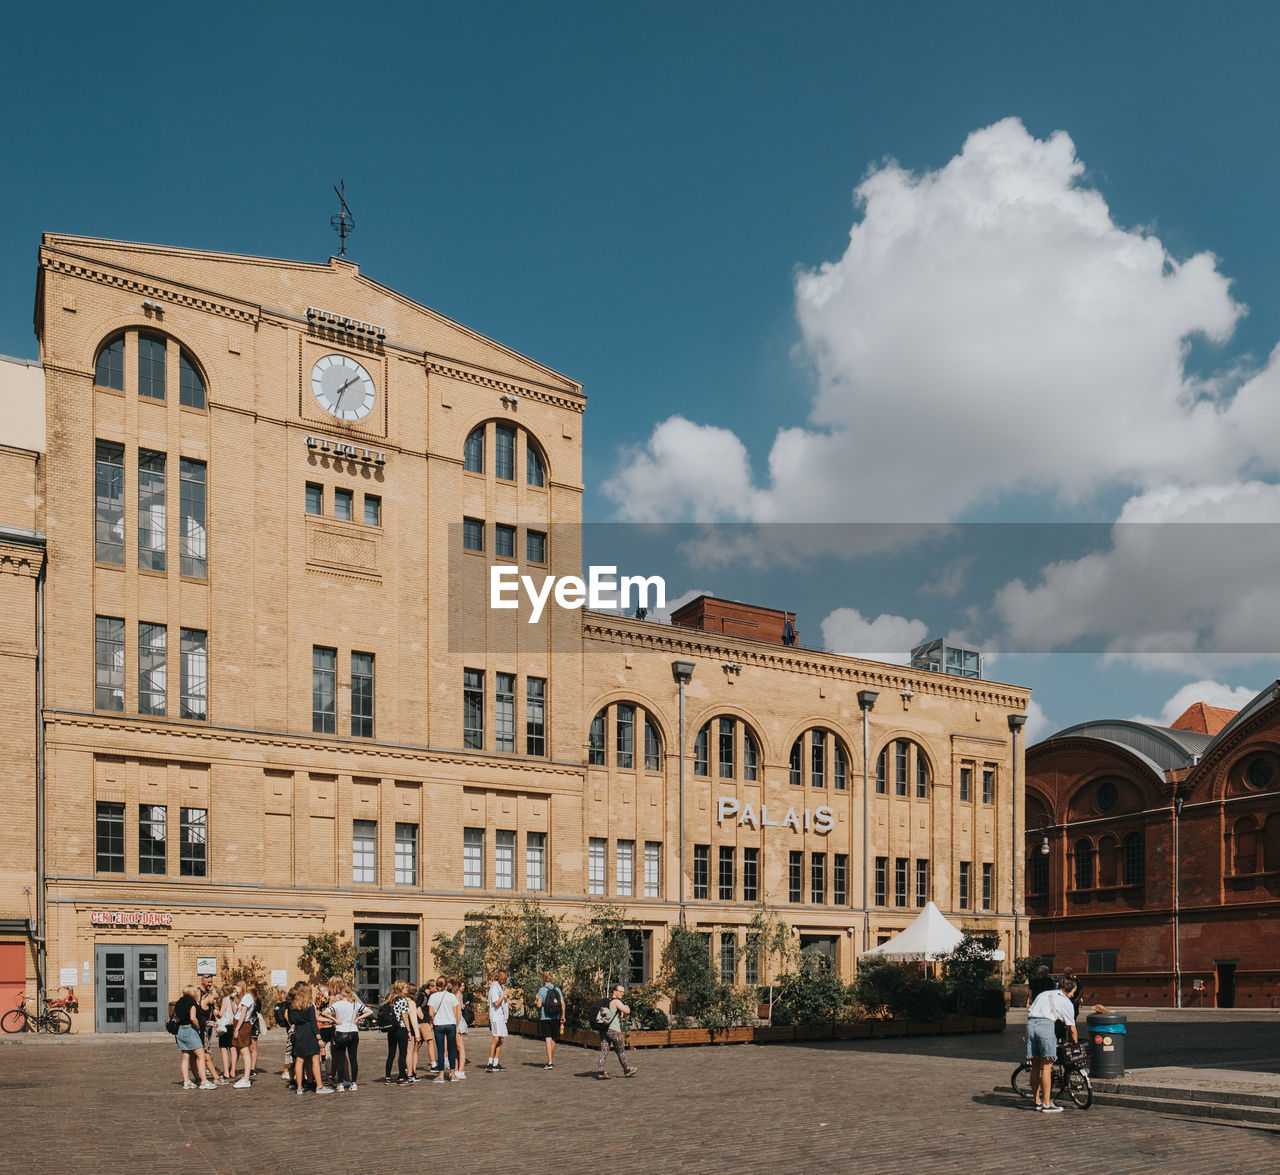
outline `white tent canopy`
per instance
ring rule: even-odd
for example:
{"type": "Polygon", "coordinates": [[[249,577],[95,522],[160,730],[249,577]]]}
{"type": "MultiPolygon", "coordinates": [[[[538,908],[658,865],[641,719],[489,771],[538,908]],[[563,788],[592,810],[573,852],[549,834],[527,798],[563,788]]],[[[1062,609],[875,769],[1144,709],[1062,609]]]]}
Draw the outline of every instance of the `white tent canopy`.
{"type": "Polygon", "coordinates": [[[963,940],[963,934],[944,917],[934,903],[930,900],[910,926],[895,936],[890,941],[863,952],[863,956],[882,956],[888,959],[906,961],[934,961],[951,952],[963,940]]]}

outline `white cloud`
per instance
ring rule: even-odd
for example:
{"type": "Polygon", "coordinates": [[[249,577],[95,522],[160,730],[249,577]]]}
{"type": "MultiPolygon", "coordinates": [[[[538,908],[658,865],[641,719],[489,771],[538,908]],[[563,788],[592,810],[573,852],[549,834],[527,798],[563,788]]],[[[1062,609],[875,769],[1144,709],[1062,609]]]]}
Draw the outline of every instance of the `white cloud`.
{"type": "Polygon", "coordinates": [[[708,589],[691,589],[683,592],[667,601],[666,607],[652,609],[646,618],[655,622],[670,623],[671,614],[679,609],[692,600],[702,595],[714,596],[716,593],[708,589]]]}
{"type": "Polygon", "coordinates": [[[865,619],[855,608],[844,607],[834,610],[821,621],[824,648],[835,653],[904,665],[910,662],[910,650],[928,636],[928,627],[923,621],[890,614],[882,614],[870,620],[865,619]]]}
{"type": "Polygon", "coordinates": [[[1150,723],[1167,727],[1192,705],[1198,702],[1235,711],[1242,709],[1259,692],[1256,688],[1245,686],[1230,686],[1214,680],[1199,680],[1182,685],[1164,704],[1159,718],[1135,717],[1134,721],[1150,723]]]}
{"type": "Polygon", "coordinates": [[[860,210],[843,257],[798,274],[795,290],[801,357],[813,366],[818,382],[804,427],[780,427],[769,455],[767,483],[756,485],[745,449],[732,432],[674,417],[658,425],[644,449],[631,453],[605,489],[625,519],[688,517],[771,520],[942,520],[1009,495],[1033,491],[1078,504],[1109,488],[1231,480],[1250,461],[1258,473],[1277,466],[1269,440],[1280,425],[1280,358],[1227,400],[1238,375],[1198,381],[1183,366],[1190,338],[1225,341],[1242,312],[1210,253],[1178,261],[1151,232],[1116,225],[1100,192],[1088,185],[1071,139],[1063,131],[1037,140],[1014,118],[970,134],[960,153],[939,170],[915,175],[892,161],[872,170],[854,193],[860,210]]]}
{"type": "Polygon", "coordinates": [[[1024,731],[1025,741],[1023,746],[1030,746],[1042,740],[1060,728],[1048,718],[1039,702],[1033,699],[1028,702],[1027,711],[1027,721],[1024,731]]]}

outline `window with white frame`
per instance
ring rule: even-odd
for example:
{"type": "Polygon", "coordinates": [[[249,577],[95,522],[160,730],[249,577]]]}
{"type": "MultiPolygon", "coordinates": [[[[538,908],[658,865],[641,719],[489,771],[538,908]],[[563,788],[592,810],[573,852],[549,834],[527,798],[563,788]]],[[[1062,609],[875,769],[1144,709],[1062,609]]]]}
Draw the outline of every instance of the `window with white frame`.
{"type": "Polygon", "coordinates": [[[546,876],[546,832],[527,832],[526,837],[526,865],[525,888],[533,892],[543,892],[547,889],[546,876]]]}
{"type": "Polygon", "coordinates": [[[498,672],[496,676],[496,707],[495,720],[496,750],[500,752],[514,752],[515,746],[515,674],[498,672]]]}
{"type": "Polygon", "coordinates": [[[463,847],[463,885],[467,888],[484,888],[484,830],[479,828],[464,828],[463,847]]]}
{"type": "Polygon", "coordinates": [[[418,882],[418,824],[395,822],[395,881],[397,885],[417,886],[418,882]]]}
{"type": "Polygon", "coordinates": [[[495,888],[502,890],[511,890],[515,888],[515,867],[514,862],[516,833],[512,830],[497,830],[495,838],[495,888]]]}
{"type": "Polygon", "coordinates": [[[377,879],[376,862],[376,821],[356,820],[353,822],[352,875],[353,884],[375,884],[377,879]]]}
{"type": "Polygon", "coordinates": [[[588,893],[592,895],[605,895],[606,851],[606,839],[591,837],[588,844],[588,893]]]}
{"type": "Polygon", "coordinates": [[[661,855],[662,847],[661,842],[646,841],[644,852],[644,897],[649,898],[657,898],[661,896],[661,855]]]}
{"type": "Polygon", "coordinates": [[[620,840],[616,842],[615,864],[616,868],[615,881],[616,896],[627,897],[633,896],[634,886],[634,864],[635,842],[631,840],[620,840]]]}

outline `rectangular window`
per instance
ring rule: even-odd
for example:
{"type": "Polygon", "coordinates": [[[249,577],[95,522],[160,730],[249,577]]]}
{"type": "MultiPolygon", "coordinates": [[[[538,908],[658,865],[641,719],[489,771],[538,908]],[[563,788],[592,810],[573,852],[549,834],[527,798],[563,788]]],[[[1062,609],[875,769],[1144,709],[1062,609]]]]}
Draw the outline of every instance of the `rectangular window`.
{"type": "Polygon", "coordinates": [[[497,751],[512,753],[515,749],[515,674],[498,672],[496,676],[495,746],[497,751]]]}
{"type": "Polygon", "coordinates": [[[515,480],[515,430],[509,426],[499,424],[495,430],[495,476],[499,479],[510,481],[515,480]]]}
{"type": "Polygon", "coordinates": [[[819,788],[825,787],[825,733],[820,730],[813,730],[810,737],[811,745],[811,786],[819,788]]]}
{"type": "Polygon", "coordinates": [[[648,982],[650,978],[650,954],[652,931],[632,929],[626,931],[629,950],[629,961],[627,981],[630,986],[637,986],[648,982]]]}
{"type": "Polygon", "coordinates": [[[335,519],[346,521],[353,521],[353,490],[338,487],[334,492],[334,515],[335,519]]]}
{"type": "Polygon", "coordinates": [[[467,888],[484,888],[484,830],[477,828],[464,828],[463,861],[463,885],[467,888]]]}
{"type": "Polygon", "coordinates": [[[374,677],[375,659],[372,653],[352,652],[351,657],[351,732],[353,736],[372,738],[374,734],[374,677]]]}
{"type": "Polygon", "coordinates": [[[888,857],[875,857],[875,881],[874,904],[878,906],[885,906],[887,902],[887,877],[888,857]]]}
{"type": "Polygon", "coordinates": [[[644,897],[649,898],[657,898],[661,896],[661,842],[646,841],[644,849],[644,897]]]}
{"type": "Polygon", "coordinates": [[[718,722],[719,736],[719,777],[723,779],[733,779],[735,774],[735,722],[729,718],[720,718],[718,722]]]}
{"type": "Polygon", "coordinates": [[[324,505],[324,488],[321,484],[313,483],[306,483],[305,492],[305,510],[308,515],[323,515],[324,505]]]}
{"type": "Polygon", "coordinates": [[[526,837],[526,865],[525,888],[533,892],[543,892],[547,889],[546,878],[546,832],[527,832],[526,837]]]}
{"type": "Polygon", "coordinates": [[[746,847],[743,851],[742,876],[743,882],[743,902],[754,902],[758,900],[759,888],[759,849],[755,847],[746,847]]]}
{"type": "Polygon", "coordinates": [[[395,822],[395,883],[399,885],[418,886],[418,825],[414,823],[395,822]]]}
{"type": "Polygon", "coordinates": [[[468,749],[484,749],[484,671],[464,668],[464,681],[463,748],[468,749]]]}
{"type": "Polygon", "coordinates": [[[95,617],[95,708],[101,710],[124,711],[124,623],[123,618],[95,617]]]}
{"type": "Polygon", "coordinates": [[[631,840],[617,840],[616,845],[615,864],[616,868],[615,879],[615,891],[617,896],[624,897],[631,897],[634,893],[634,872],[635,842],[631,840]]]}
{"type": "Polygon", "coordinates": [[[381,509],[382,503],[381,496],[366,494],[364,498],[364,521],[366,525],[377,527],[381,525],[381,509]]]}
{"type": "Polygon", "coordinates": [[[336,649],[317,646],[313,646],[313,675],[312,679],[313,701],[313,732],[331,734],[336,732],[336,649]]]}
{"type": "Polygon", "coordinates": [[[484,551],[484,520],[472,518],[463,518],[463,549],[480,552],[484,551]]]}
{"type": "Polygon", "coordinates": [[[1114,973],[1117,968],[1117,950],[1091,950],[1086,952],[1086,965],[1087,973],[1097,974],[1102,973],[1114,973]]]}
{"type": "Polygon", "coordinates": [[[788,890],[789,901],[793,903],[799,903],[803,901],[803,852],[799,851],[789,851],[788,890]]]}
{"type": "Polygon", "coordinates": [[[498,523],[495,528],[495,552],[498,557],[515,559],[516,527],[498,523]]]}
{"type": "Polygon", "coordinates": [[[629,770],[634,768],[634,747],[635,707],[628,704],[619,704],[616,709],[616,767],[629,770]]]}
{"type": "Polygon", "coordinates": [[[992,909],[993,888],[994,880],[992,863],[984,863],[982,867],[982,910],[988,910],[992,909]]]}
{"type": "Polygon", "coordinates": [[[206,392],[203,380],[185,354],[179,351],[180,398],[180,405],[201,409],[206,408],[206,392]]]}
{"type": "Polygon", "coordinates": [[[138,870],[140,874],[163,875],[166,870],[167,810],[164,806],[143,805],[139,806],[139,861],[138,870]]]}
{"type": "Polygon", "coordinates": [[[180,636],[180,718],[206,720],[208,703],[208,663],[207,632],[200,630],[181,628],[180,636]]]}
{"type": "Polygon", "coordinates": [[[917,907],[923,908],[929,900],[929,863],[927,859],[917,859],[915,865],[916,889],[915,903],[917,907]]]}
{"type": "Polygon", "coordinates": [[[908,906],[908,858],[895,858],[895,906],[901,908],[908,906]]]}
{"type": "Polygon", "coordinates": [[[181,458],[180,463],[180,522],[179,539],[180,575],[202,579],[207,578],[207,469],[205,463],[181,458]]]}
{"type": "Polygon", "coordinates": [[[166,671],[167,639],[167,630],[165,625],[139,623],[138,662],[139,686],[138,706],[140,714],[163,716],[166,712],[166,697],[167,675],[166,671]]]}
{"type": "Polygon", "coordinates": [[[736,979],[736,964],[737,946],[735,932],[722,932],[720,946],[720,983],[725,984],[733,984],[736,979]]]}
{"type": "Polygon", "coordinates": [[[516,832],[512,830],[497,830],[495,838],[495,888],[501,890],[511,890],[515,888],[515,867],[514,860],[515,854],[516,832]]]}
{"type": "Polygon", "coordinates": [[[985,767],[983,771],[982,794],[982,801],[984,805],[989,805],[993,804],[994,796],[995,772],[994,768],[990,767],[985,767]]]}
{"type": "Polygon", "coordinates": [[[709,896],[709,845],[695,845],[693,863],[693,897],[698,900],[706,900],[709,896]]]}
{"type": "Polygon", "coordinates": [[[166,340],[140,335],[137,340],[138,352],[138,392],[141,396],[161,401],[165,399],[166,386],[166,340]]]}
{"type": "Polygon", "coordinates": [[[720,901],[734,901],[736,886],[735,869],[735,849],[731,846],[720,846],[718,853],[718,895],[720,901]]]}
{"type": "Polygon", "coordinates": [[[166,571],[166,453],[139,450],[138,475],[138,565],[141,570],[166,571]]]}
{"type": "Polygon", "coordinates": [[[205,877],[207,873],[207,809],[184,808],[180,809],[180,876],[205,877]]]}
{"type": "Polygon", "coordinates": [[[98,440],[95,445],[95,558],[97,562],[123,566],[124,561],[124,451],[122,445],[98,440]]]}
{"type": "Polygon", "coordinates": [[[902,796],[907,796],[908,768],[908,743],[904,740],[897,740],[895,744],[895,795],[902,796]]]}
{"type": "Polygon", "coordinates": [[[353,820],[352,876],[353,884],[375,884],[377,880],[377,854],[376,821],[362,820],[353,820]]]}
{"type": "Polygon", "coordinates": [[[744,983],[749,986],[754,986],[760,983],[759,956],[749,950],[744,953],[743,959],[744,967],[744,983]]]}
{"type": "Polygon", "coordinates": [[[971,797],[972,777],[972,768],[967,766],[962,766],[960,770],[960,802],[969,802],[971,797]]]}
{"type": "Polygon", "coordinates": [[[99,801],[96,805],[96,868],[98,872],[124,873],[124,804],[120,802],[107,802],[99,801]]]}
{"type": "Polygon", "coordinates": [[[848,875],[848,854],[833,854],[832,884],[833,904],[839,906],[847,905],[848,897],[847,879],[848,875]]]}
{"type": "Polygon", "coordinates": [[[532,756],[546,756],[545,724],[545,702],[546,680],[538,677],[527,677],[526,682],[526,754],[532,756]]]}
{"type": "Polygon", "coordinates": [[[969,909],[970,896],[971,862],[960,862],[959,871],[958,908],[964,910],[969,909]]]}
{"type": "Polygon", "coordinates": [[[546,548],[547,544],[547,535],[543,532],[528,529],[526,533],[527,561],[534,564],[545,564],[547,560],[546,548]]]}
{"type": "Polygon", "coordinates": [[[588,893],[592,895],[604,895],[606,891],[606,840],[602,838],[589,838],[588,851],[588,893]]]}
{"type": "Polygon", "coordinates": [[[695,738],[694,749],[694,762],[693,767],[695,776],[707,776],[709,772],[709,723],[702,726],[695,738]]]}
{"type": "Polygon", "coordinates": [[[1037,846],[1028,849],[1026,871],[1026,894],[1031,895],[1047,895],[1049,883],[1049,860],[1047,855],[1042,854],[1037,846]]]}
{"type": "Polygon", "coordinates": [[[826,904],[826,853],[814,852],[810,857],[811,889],[811,901],[816,904],[826,904]]]}

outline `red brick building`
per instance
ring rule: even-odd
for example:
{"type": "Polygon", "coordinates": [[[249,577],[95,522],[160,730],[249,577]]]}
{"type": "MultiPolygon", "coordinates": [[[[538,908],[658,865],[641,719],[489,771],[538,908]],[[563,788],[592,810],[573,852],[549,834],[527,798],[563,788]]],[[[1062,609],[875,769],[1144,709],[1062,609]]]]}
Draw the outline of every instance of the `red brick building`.
{"type": "Polygon", "coordinates": [[[1074,725],[1027,749],[1026,767],[1026,903],[1031,925],[1030,952],[1050,957],[1055,971],[1073,965],[1082,975],[1086,999],[1125,1004],[1271,1007],[1280,1005],[1280,684],[1277,680],[1236,714],[1197,703],[1169,728],[1117,719],[1074,725]]]}

